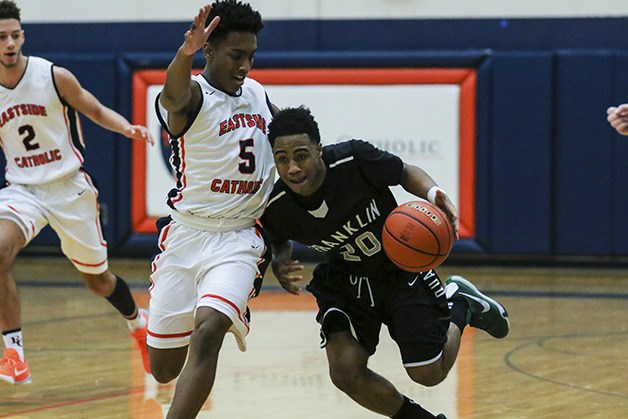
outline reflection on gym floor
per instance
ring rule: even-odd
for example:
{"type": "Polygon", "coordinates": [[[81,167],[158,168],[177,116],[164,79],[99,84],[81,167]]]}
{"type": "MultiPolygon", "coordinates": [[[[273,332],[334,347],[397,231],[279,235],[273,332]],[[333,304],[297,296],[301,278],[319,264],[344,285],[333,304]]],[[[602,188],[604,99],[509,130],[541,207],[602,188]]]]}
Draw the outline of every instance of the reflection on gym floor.
{"type": "MultiPolygon", "coordinates": [[[[401,365],[398,350],[384,329],[370,367],[390,380],[402,391],[433,412],[443,412],[450,418],[564,418],[624,417],[628,411],[628,362],[624,356],[628,341],[628,273],[614,270],[443,267],[441,277],[460,272],[506,305],[511,317],[511,334],[504,340],[494,340],[481,331],[466,329],[458,360],[447,380],[435,388],[424,388],[410,381],[401,365]]],[[[27,418],[165,418],[175,383],[159,384],[146,374],[124,324],[106,302],[89,292],[66,263],[32,259],[17,269],[22,305],[26,353],[34,383],[21,386],[0,385],[0,417],[27,418]]],[[[328,376],[324,350],[320,350],[313,298],[306,293],[296,297],[283,292],[271,277],[260,297],[252,301],[253,321],[246,354],[239,351],[231,334],[227,336],[219,362],[216,384],[199,417],[226,418],[242,417],[300,419],[338,419],[379,417],[361,408],[334,387],[328,376]]],[[[143,270],[126,273],[142,306],[148,303],[143,270]]],[[[133,262],[115,268],[125,276],[124,266],[134,266],[133,262]]]]}

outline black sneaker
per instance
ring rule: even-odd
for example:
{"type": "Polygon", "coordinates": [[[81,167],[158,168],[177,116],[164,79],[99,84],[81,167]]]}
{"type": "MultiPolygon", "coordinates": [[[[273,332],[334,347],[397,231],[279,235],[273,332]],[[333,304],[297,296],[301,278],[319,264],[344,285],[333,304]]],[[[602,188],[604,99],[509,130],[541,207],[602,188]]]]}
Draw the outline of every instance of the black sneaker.
{"type": "Polygon", "coordinates": [[[449,301],[452,297],[461,296],[466,300],[469,306],[469,311],[467,315],[467,321],[470,326],[484,330],[492,336],[496,338],[503,338],[507,336],[510,330],[508,313],[503,306],[496,301],[482,294],[472,283],[461,276],[455,275],[446,278],[446,291],[449,301]]]}

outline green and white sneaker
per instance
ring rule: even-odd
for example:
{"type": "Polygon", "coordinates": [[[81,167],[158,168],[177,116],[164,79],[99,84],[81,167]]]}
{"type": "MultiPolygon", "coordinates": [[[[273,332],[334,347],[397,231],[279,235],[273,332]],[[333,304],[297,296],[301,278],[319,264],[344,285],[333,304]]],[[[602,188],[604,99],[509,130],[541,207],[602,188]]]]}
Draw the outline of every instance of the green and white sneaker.
{"type": "Polygon", "coordinates": [[[469,325],[481,329],[485,331],[495,338],[503,338],[507,336],[510,329],[508,313],[504,307],[496,301],[481,293],[472,283],[461,276],[456,275],[446,278],[446,296],[449,301],[452,297],[461,296],[466,300],[469,306],[469,311],[467,315],[467,321],[469,325]]]}

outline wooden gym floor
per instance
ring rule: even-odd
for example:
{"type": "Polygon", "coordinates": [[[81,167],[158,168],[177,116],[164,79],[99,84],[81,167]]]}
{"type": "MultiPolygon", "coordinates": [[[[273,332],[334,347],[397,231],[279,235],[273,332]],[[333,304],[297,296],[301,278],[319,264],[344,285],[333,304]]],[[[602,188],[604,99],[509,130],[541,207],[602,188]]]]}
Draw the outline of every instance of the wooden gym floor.
{"type": "MultiPolygon", "coordinates": [[[[447,379],[437,387],[426,389],[411,382],[401,367],[397,349],[385,331],[370,366],[394,383],[398,389],[435,413],[444,412],[448,418],[628,418],[628,271],[621,270],[449,267],[440,268],[441,279],[454,273],[463,275],[506,306],[511,316],[511,333],[505,340],[496,340],[482,332],[467,328],[458,360],[447,379]]],[[[118,314],[103,300],[89,293],[66,260],[57,258],[43,259],[20,257],[16,270],[21,297],[26,352],[34,383],[22,386],[0,385],[0,418],[164,418],[172,395],[173,385],[159,385],[143,372],[140,359],[118,314]]],[[[296,297],[283,292],[270,273],[261,296],[252,301],[253,321],[246,354],[239,352],[230,334],[225,340],[214,390],[199,417],[226,418],[245,417],[291,419],[355,419],[379,417],[364,410],[334,388],[328,377],[324,351],[318,348],[319,340],[314,301],[308,294],[296,297]]],[[[128,279],[140,304],[147,306],[148,261],[115,260],[110,263],[113,271],[128,279]]]]}

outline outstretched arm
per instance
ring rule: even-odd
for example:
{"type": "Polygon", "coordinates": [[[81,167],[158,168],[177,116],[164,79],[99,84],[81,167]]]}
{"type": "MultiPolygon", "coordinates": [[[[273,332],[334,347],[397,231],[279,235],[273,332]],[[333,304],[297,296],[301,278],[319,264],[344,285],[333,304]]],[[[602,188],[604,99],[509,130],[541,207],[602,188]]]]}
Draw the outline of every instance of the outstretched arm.
{"type": "Polygon", "coordinates": [[[453,228],[456,239],[459,237],[459,218],[457,209],[451,201],[449,197],[442,189],[438,188],[436,182],[423,170],[418,167],[404,163],[401,185],[405,190],[421,198],[426,199],[436,205],[445,212],[453,228]]]}
{"type": "Polygon", "coordinates": [[[200,99],[200,93],[198,89],[194,89],[191,77],[191,73],[194,54],[205,45],[210,34],[220,21],[220,17],[215,17],[209,25],[205,28],[205,22],[209,15],[211,10],[211,6],[207,5],[200,9],[198,14],[196,15],[190,28],[184,35],[184,41],[178,50],[174,58],[168,67],[166,74],[166,79],[163,90],[160,96],[160,101],[163,107],[170,113],[176,115],[183,115],[188,113],[200,99]]]}
{"type": "Polygon", "coordinates": [[[292,260],[292,241],[287,241],[278,245],[272,244],[273,259],[271,265],[274,274],[283,288],[290,293],[295,295],[300,294],[300,288],[293,283],[300,281],[304,278],[300,273],[304,268],[298,260],[292,260]]]}
{"type": "Polygon", "coordinates": [[[60,95],[68,104],[97,124],[108,130],[122,134],[129,138],[143,140],[148,142],[154,145],[154,139],[148,130],[143,126],[130,124],[128,120],[118,113],[102,104],[95,96],[81,86],[79,82],[71,72],[64,68],[54,66],[53,71],[54,79],[60,95]]]}
{"type": "Polygon", "coordinates": [[[609,107],[607,110],[607,119],[611,126],[619,133],[623,135],[628,135],[628,104],[622,104],[616,107],[609,107]]]}

